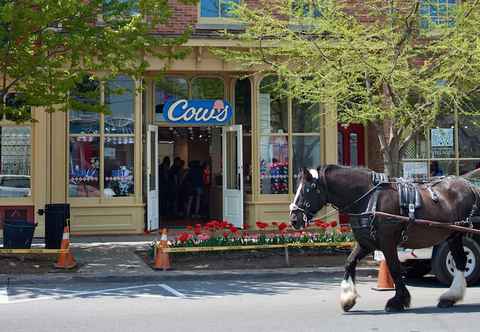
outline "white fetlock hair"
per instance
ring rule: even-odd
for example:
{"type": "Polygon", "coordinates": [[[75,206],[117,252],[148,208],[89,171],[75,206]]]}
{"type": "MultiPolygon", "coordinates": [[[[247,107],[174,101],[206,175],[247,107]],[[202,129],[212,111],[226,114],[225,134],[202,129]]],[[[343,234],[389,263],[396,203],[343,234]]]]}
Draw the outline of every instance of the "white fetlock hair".
{"type": "Polygon", "coordinates": [[[347,280],[342,280],[341,285],[341,291],[340,300],[341,306],[344,311],[347,311],[355,305],[356,301],[356,300],[359,296],[356,287],[351,278],[350,276],[347,280]]]}
{"type": "Polygon", "coordinates": [[[456,303],[464,298],[465,293],[467,285],[466,279],[463,272],[456,269],[454,274],[454,278],[450,287],[447,291],[440,296],[440,301],[451,301],[456,303]]]}

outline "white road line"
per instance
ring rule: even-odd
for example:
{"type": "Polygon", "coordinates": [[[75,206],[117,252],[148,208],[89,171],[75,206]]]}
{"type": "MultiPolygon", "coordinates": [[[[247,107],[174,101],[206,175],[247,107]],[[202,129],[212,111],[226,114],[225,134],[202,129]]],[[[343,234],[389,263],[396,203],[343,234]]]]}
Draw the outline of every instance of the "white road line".
{"type": "Polygon", "coordinates": [[[2,287],[4,288],[0,288],[0,304],[5,304],[9,303],[9,300],[7,287],[2,287]]]}
{"type": "Polygon", "coordinates": [[[42,291],[48,291],[52,292],[54,291],[58,292],[71,293],[75,293],[84,292],[82,291],[77,291],[61,289],[55,288],[56,289],[42,288],[24,287],[18,287],[17,289],[25,290],[42,291]]]}
{"type": "MultiPolygon", "coordinates": [[[[154,284],[146,284],[146,285],[115,288],[91,291],[82,291],[71,294],[56,295],[25,299],[15,300],[8,300],[8,296],[7,299],[8,302],[0,302],[0,304],[4,304],[9,303],[9,304],[30,302],[51,299],[58,299],[73,298],[78,297],[83,295],[111,293],[117,291],[142,288],[155,286],[157,287],[159,286],[165,289],[162,285],[154,284]]],[[[177,293],[183,295],[180,297],[184,297],[184,295],[178,292],[177,293]]],[[[177,292],[175,290],[171,289],[173,292],[177,292]]],[[[6,293],[6,287],[5,289],[5,295],[6,293]]],[[[117,293],[116,293],[118,295],[122,295],[117,293]]],[[[0,291],[0,295],[2,294],[0,291]]]]}
{"type": "Polygon", "coordinates": [[[162,288],[178,297],[183,298],[187,297],[182,293],[176,290],[165,284],[159,284],[158,286],[162,287],[162,288]]]}

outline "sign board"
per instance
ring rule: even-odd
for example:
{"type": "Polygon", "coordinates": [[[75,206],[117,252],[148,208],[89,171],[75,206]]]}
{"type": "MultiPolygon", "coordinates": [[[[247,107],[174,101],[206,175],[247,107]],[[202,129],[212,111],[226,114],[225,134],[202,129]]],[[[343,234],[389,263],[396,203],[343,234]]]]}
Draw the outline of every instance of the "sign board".
{"type": "Polygon", "coordinates": [[[435,129],[431,129],[431,146],[434,147],[453,147],[453,137],[454,132],[453,128],[433,128],[435,129]]]}
{"type": "Polygon", "coordinates": [[[429,171],[427,162],[404,162],[403,165],[403,177],[408,178],[419,179],[417,180],[429,178],[428,177],[428,171],[429,171]]]}
{"type": "Polygon", "coordinates": [[[168,122],[183,124],[199,124],[222,125],[227,124],[233,114],[233,110],[230,104],[224,100],[195,100],[179,99],[177,100],[171,100],[166,103],[163,108],[163,117],[168,122]]]}

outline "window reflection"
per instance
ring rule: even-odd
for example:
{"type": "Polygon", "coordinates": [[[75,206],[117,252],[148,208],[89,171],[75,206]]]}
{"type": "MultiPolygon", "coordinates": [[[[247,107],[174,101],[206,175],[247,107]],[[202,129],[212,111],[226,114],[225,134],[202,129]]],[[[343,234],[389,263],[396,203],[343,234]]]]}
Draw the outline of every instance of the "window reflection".
{"type": "Polygon", "coordinates": [[[106,94],[106,104],[110,113],[111,114],[105,115],[105,134],[134,134],[134,104],[135,88],[134,81],[128,77],[124,76],[121,76],[116,79],[108,82],[106,94]]]}
{"type": "Polygon", "coordinates": [[[288,194],[288,140],[287,136],[269,136],[261,138],[260,151],[260,168],[261,190],[262,194],[288,194]]]}
{"type": "Polygon", "coordinates": [[[281,96],[279,92],[276,89],[276,85],[277,79],[271,75],[262,80],[260,87],[260,91],[258,105],[260,120],[260,132],[265,134],[270,133],[287,133],[288,129],[288,109],[287,98],[281,96]]]}
{"type": "Polygon", "coordinates": [[[314,136],[294,136],[292,141],[293,149],[293,165],[294,187],[297,188],[297,179],[300,168],[305,167],[312,168],[316,169],[320,164],[320,137],[314,136]]]}
{"type": "Polygon", "coordinates": [[[105,168],[104,172],[105,176],[104,194],[106,197],[127,196],[134,194],[134,137],[106,137],[104,146],[105,168]]]}
{"type": "Polygon", "coordinates": [[[75,89],[70,94],[70,98],[69,129],[70,134],[98,134],[100,127],[100,115],[97,111],[98,105],[100,105],[100,84],[97,80],[92,80],[87,77],[85,77],[82,81],[77,84],[75,89]]]}
{"type": "Polygon", "coordinates": [[[170,100],[183,99],[188,99],[188,84],[186,79],[178,77],[166,77],[156,82],[155,89],[155,115],[156,121],[164,121],[163,114],[163,108],[166,102],[170,100]]]}
{"type": "Polygon", "coordinates": [[[224,99],[224,84],[223,80],[219,78],[203,77],[197,77],[192,82],[192,99],[224,99]]]}
{"type": "Polygon", "coordinates": [[[320,119],[321,113],[319,104],[300,103],[297,101],[292,101],[292,115],[293,131],[299,133],[305,133],[320,132],[320,119]]]}
{"type": "Polygon", "coordinates": [[[99,172],[100,168],[99,159],[99,138],[90,136],[70,137],[70,149],[69,172],[69,195],[72,197],[98,197],[100,193],[99,188],[99,172]]]}
{"type": "Polygon", "coordinates": [[[27,197],[31,196],[31,127],[22,127],[0,127],[0,197],[27,197]]]}
{"type": "Polygon", "coordinates": [[[480,116],[463,116],[459,118],[459,149],[460,157],[469,158],[473,158],[480,157],[480,116]]]}

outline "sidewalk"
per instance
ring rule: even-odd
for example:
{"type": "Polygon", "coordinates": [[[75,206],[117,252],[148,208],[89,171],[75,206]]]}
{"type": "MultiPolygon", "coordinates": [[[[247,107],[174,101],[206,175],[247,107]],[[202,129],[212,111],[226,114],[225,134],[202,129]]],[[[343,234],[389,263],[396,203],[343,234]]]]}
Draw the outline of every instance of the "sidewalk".
{"type": "MultiPolygon", "coordinates": [[[[71,250],[79,266],[74,271],[52,270],[47,273],[23,274],[0,274],[0,282],[21,283],[48,282],[46,283],[77,282],[83,281],[96,282],[108,281],[113,282],[134,282],[187,279],[196,280],[208,278],[223,279],[241,276],[247,278],[263,275],[282,275],[315,274],[322,276],[343,276],[344,257],[340,257],[337,264],[333,267],[330,259],[329,266],[324,266],[320,263],[318,267],[312,268],[299,267],[264,269],[260,268],[231,270],[175,270],[175,260],[172,261],[173,271],[156,271],[150,268],[135,252],[139,250],[147,250],[151,242],[159,238],[158,234],[151,235],[103,236],[73,236],[71,240],[71,250]]],[[[376,277],[377,271],[375,266],[367,266],[358,268],[360,275],[371,275],[376,277]]],[[[33,247],[43,247],[43,239],[35,239],[33,247]]]]}

